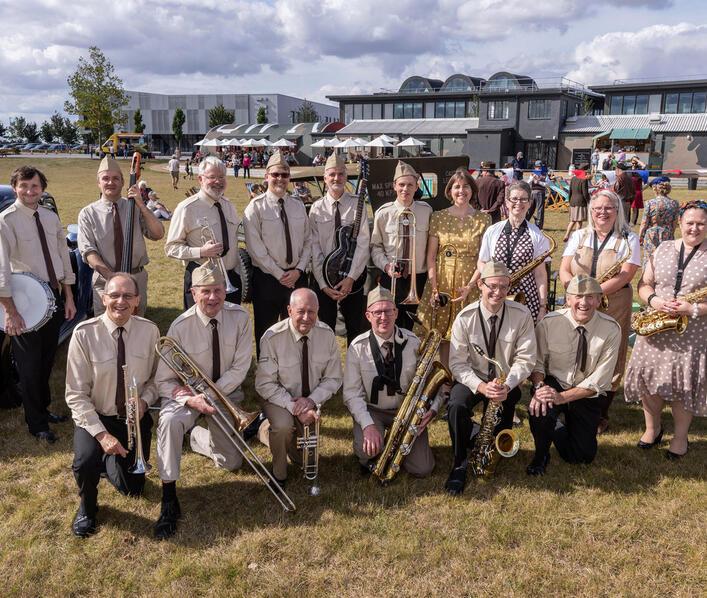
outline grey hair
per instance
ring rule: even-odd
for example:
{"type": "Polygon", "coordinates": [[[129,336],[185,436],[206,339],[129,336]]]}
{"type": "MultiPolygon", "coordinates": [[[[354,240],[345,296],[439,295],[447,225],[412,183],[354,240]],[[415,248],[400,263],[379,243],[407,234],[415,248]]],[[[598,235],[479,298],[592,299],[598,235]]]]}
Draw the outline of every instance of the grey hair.
{"type": "Polygon", "coordinates": [[[611,200],[616,210],[616,219],[613,228],[613,233],[619,236],[627,234],[631,231],[627,225],[624,211],[621,200],[615,192],[608,189],[601,190],[591,197],[589,204],[590,212],[586,229],[594,233],[596,230],[593,221],[593,217],[591,209],[594,202],[599,198],[604,197],[611,200]]]}
{"type": "Polygon", "coordinates": [[[198,175],[204,175],[207,168],[212,167],[217,168],[221,174],[226,174],[227,172],[226,166],[222,160],[215,156],[208,156],[199,163],[198,169],[198,175]]]}
{"type": "Polygon", "coordinates": [[[319,304],[317,295],[314,291],[306,287],[301,287],[303,288],[296,289],[290,294],[289,303],[292,307],[296,300],[304,295],[307,295],[314,300],[318,308],[319,304]]]}
{"type": "Polygon", "coordinates": [[[519,189],[525,192],[529,200],[531,197],[531,186],[525,181],[516,181],[508,186],[508,198],[513,190],[519,189]]]}

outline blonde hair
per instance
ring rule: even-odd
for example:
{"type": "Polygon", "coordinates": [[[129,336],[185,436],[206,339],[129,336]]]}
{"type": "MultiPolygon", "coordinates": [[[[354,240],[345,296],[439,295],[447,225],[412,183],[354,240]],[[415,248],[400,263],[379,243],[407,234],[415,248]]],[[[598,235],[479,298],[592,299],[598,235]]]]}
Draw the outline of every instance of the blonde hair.
{"type": "Polygon", "coordinates": [[[594,194],[591,198],[589,204],[589,212],[590,212],[586,229],[592,232],[596,232],[593,220],[592,204],[601,197],[605,197],[611,201],[616,212],[616,217],[612,232],[619,236],[628,234],[630,230],[627,225],[625,216],[621,200],[616,193],[608,189],[603,189],[594,194]]]}

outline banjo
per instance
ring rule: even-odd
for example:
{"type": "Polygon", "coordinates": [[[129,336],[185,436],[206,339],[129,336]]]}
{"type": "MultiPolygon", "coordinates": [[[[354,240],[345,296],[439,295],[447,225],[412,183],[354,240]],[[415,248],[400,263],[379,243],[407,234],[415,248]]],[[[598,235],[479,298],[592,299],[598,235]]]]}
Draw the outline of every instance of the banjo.
{"type": "MultiPolygon", "coordinates": [[[[31,273],[12,273],[11,278],[11,289],[13,302],[26,325],[22,333],[37,331],[49,321],[57,308],[54,295],[50,287],[45,281],[31,273]]],[[[5,314],[5,308],[0,303],[0,330],[4,332],[5,314]]]]}

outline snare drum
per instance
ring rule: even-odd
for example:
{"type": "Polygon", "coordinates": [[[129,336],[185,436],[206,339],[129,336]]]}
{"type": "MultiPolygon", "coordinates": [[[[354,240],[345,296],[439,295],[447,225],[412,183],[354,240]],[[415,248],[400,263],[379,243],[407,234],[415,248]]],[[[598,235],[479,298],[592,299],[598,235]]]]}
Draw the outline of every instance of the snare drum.
{"type": "MultiPolygon", "coordinates": [[[[25,328],[23,332],[32,332],[39,329],[50,320],[56,309],[56,301],[50,286],[40,278],[31,273],[13,273],[11,277],[11,291],[14,304],[25,323],[25,328]]],[[[4,307],[0,303],[0,330],[4,331],[5,313],[4,307]]]]}

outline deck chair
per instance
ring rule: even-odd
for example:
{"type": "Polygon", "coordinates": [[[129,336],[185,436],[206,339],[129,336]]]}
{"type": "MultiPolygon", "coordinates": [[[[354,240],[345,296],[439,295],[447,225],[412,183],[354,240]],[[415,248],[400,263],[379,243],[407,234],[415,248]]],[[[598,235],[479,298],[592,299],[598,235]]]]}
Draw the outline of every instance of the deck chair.
{"type": "Polygon", "coordinates": [[[564,186],[562,181],[549,181],[546,186],[547,195],[546,196],[546,210],[551,211],[558,211],[567,209],[569,201],[569,189],[564,186]]]}

